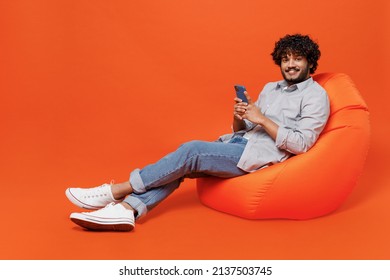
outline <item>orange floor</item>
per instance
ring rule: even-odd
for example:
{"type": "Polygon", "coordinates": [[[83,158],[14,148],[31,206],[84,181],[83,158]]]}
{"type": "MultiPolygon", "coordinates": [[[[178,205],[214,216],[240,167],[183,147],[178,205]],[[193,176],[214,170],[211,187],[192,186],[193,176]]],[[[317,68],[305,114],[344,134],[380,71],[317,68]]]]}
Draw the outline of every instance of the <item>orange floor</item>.
{"type": "Polygon", "coordinates": [[[306,0],[290,6],[291,1],[248,1],[204,0],[139,2],[135,1],[23,1],[0,2],[0,67],[1,179],[2,185],[0,259],[390,259],[390,179],[388,167],[390,162],[389,134],[389,95],[386,89],[389,72],[389,1],[332,0],[315,2],[306,0]],[[272,220],[251,221],[223,214],[201,205],[196,194],[195,181],[187,181],[130,233],[90,232],[73,225],[68,218],[70,213],[79,210],[68,202],[63,192],[70,185],[86,187],[110,181],[125,181],[133,168],[141,167],[174,149],[182,142],[193,139],[211,140],[230,130],[234,82],[245,84],[254,97],[267,81],[279,79],[280,74],[270,57],[274,42],[285,34],[296,32],[311,34],[319,43],[323,54],[317,72],[344,72],[351,76],[369,106],[372,129],[371,145],[365,169],[354,191],[342,207],[330,215],[306,221],[272,220]]]}

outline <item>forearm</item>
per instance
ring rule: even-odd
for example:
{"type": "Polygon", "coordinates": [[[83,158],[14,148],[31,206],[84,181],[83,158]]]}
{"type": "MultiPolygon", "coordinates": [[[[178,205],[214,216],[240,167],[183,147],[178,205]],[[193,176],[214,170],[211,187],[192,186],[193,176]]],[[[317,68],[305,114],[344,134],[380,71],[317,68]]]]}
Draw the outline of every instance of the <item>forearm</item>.
{"type": "Polygon", "coordinates": [[[266,117],[263,115],[256,123],[264,128],[264,129],[273,140],[276,140],[277,135],[279,127],[277,124],[270,119],[266,117]]]}
{"type": "Polygon", "coordinates": [[[233,126],[233,131],[236,132],[241,130],[245,130],[246,128],[246,124],[244,120],[237,119],[235,116],[233,119],[233,123],[232,128],[233,126]]]}

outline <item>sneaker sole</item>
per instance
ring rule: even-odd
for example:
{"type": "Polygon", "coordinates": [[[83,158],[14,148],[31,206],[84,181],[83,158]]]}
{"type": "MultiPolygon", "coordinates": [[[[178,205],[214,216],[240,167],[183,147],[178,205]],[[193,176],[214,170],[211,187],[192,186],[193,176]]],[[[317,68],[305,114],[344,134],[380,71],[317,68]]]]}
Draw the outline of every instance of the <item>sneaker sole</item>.
{"type": "Polygon", "coordinates": [[[74,223],[82,227],[90,230],[99,231],[130,231],[134,229],[134,225],[130,219],[124,218],[119,218],[114,219],[110,218],[105,218],[105,219],[81,214],[77,213],[73,213],[70,218],[74,223]]]}
{"type": "Polygon", "coordinates": [[[68,199],[74,204],[79,207],[90,210],[97,210],[102,208],[104,207],[95,207],[91,205],[85,204],[80,201],[74,196],[70,190],[70,188],[68,188],[65,193],[68,199]]]}

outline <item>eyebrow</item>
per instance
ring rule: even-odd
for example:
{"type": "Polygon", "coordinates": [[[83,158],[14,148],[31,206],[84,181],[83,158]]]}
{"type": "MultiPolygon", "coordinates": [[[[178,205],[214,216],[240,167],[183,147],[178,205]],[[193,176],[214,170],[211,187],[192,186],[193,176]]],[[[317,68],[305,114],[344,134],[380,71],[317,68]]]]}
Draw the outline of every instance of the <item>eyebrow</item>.
{"type": "Polygon", "coordinates": [[[299,53],[294,53],[290,51],[291,52],[285,53],[281,56],[282,60],[283,58],[287,58],[288,56],[303,57],[305,56],[299,53]]]}

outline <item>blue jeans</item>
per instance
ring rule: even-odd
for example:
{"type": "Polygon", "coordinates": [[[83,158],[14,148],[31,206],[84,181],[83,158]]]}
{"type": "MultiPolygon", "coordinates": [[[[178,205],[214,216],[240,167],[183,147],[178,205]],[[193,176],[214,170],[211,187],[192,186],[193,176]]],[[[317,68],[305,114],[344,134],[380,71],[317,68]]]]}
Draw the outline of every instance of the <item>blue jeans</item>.
{"type": "Polygon", "coordinates": [[[138,212],[137,218],[141,217],[167,197],[176,189],[185,178],[196,178],[208,176],[213,176],[225,178],[237,177],[248,173],[237,167],[238,162],[244,150],[247,140],[240,136],[234,136],[228,143],[220,142],[191,141],[182,145],[175,151],[165,156],[155,163],[148,165],[142,169],[137,169],[131,172],[130,177],[130,183],[133,189],[133,193],[126,197],[124,201],[134,208],[138,212]]]}

